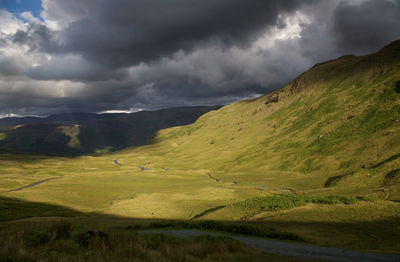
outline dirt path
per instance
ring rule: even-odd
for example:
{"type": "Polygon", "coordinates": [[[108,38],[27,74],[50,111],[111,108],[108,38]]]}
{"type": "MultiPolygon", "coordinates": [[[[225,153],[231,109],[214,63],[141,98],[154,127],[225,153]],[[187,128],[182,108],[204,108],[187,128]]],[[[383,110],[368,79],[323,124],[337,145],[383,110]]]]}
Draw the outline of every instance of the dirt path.
{"type": "MultiPolygon", "coordinates": [[[[380,253],[374,253],[354,251],[337,248],[315,246],[306,244],[302,244],[265,239],[231,235],[227,235],[242,242],[248,246],[252,246],[260,251],[268,253],[272,253],[280,255],[291,256],[297,258],[311,259],[331,261],[353,262],[357,261],[370,262],[400,262],[400,255],[380,253]]],[[[141,234],[160,233],[181,237],[185,237],[205,235],[222,236],[227,234],[206,232],[195,230],[141,230],[137,232],[141,234]]]]}
{"type": "Polygon", "coordinates": [[[279,191],[288,191],[292,194],[296,194],[296,191],[290,188],[286,187],[282,187],[277,190],[279,191]]]}
{"type": "Polygon", "coordinates": [[[27,188],[33,187],[46,182],[53,180],[59,179],[62,177],[53,177],[55,178],[51,178],[39,181],[22,187],[15,189],[4,191],[0,192],[3,193],[5,193],[17,191],[20,191],[27,188]]]}
{"type": "Polygon", "coordinates": [[[254,186],[260,190],[266,190],[283,191],[287,191],[291,193],[292,194],[296,194],[296,191],[295,190],[288,187],[273,188],[273,187],[261,185],[256,185],[254,186]]]}

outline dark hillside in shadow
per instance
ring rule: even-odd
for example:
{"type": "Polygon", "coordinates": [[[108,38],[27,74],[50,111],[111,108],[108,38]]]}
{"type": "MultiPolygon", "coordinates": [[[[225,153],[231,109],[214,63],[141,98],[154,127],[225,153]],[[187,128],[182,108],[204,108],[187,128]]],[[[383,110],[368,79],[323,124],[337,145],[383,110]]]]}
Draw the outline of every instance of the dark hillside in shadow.
{"type": "Polygon", "coordinates": [[[0,125],[10,123],[27,124],[17,127],[3,127],[3,131],[0,130],[0,146],[27,152],[37,153],[56,156],[73,156],[94,153],[104,153],[131,146],[137,146],[144,145],[158,130],[175,126],[179,126],[191,124],[204,114],[212,110],[217,110],[221,106],[198,106],[196,107],[185,107],[165,109],[156,111],[145,111],[129,114],[105,114],[101,115],[97,114],[81,113],[62,114],[51,116],[46,118],[0,119],[0,125]]]}

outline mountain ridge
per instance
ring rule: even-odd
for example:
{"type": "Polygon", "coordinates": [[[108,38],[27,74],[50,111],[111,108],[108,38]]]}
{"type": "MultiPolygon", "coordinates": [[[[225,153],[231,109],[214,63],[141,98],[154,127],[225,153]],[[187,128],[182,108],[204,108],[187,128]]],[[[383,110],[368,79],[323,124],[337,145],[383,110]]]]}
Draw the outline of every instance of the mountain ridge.
{"type": "Polygon", "coordinates": [[[3,132],[0,132],[0,146],[23,151],[41,153],[51,155],[67,156],[96,153],[102,153],[119,149],[129,146],[137,146],[145,144],[157,130],[168,127],[179,125],[184,125],[192,123],[201,115],[208,111],[217,109],[221,106],[206,107],[208,106],[194,106],[192,107],[182,107],[151,111],[144,111],[128,114],[104,114],[82,113],[68,113],[53,115],[43,119],[34,119],[34,123],[5,128],[3,132]]]}
{"type": "Polygon", "coordinates": [[[72,112],[68,113],[63,113],[51,115],[44,117],[24,116],[26,117],[8,117],[0,119],[0,127],[7,127],[19,125],[36,124],[58,122],[72,122],[77,123],[83,121],[94,120],[107,119],[117,117],[125,115],[125,113],[108,113],[102,114],[82,112],[72,112]]]}

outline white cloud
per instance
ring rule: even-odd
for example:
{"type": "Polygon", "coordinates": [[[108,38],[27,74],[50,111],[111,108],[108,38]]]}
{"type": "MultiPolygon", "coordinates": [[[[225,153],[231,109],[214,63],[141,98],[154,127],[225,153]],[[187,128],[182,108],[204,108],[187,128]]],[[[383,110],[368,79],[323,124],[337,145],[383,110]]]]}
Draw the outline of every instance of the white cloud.
{"type": "Polygon", "coordinates": [[[10,113],[6,114],[0,114],[0,119],[5,118],[14,117],[18,118],[25,117],[38,117],[43,118],[47,116],[48,115],[35,115],[29,114],[25,115],[10,113]]]}
{"type": "Polygon", "coordinates": [[[36,18],[38,17],[33,16],[32,12],[26,11],[27,12],[22,12],[20,15],[20,17],[31,23],[40,23],[40,19],[36,18]]]}
{"type": "Polygon", "coordinates": [[[54,30],[61,30],[67,27],[71,23],[83,17],[89,10],[91,5],[95,3],[96,0],[67,0],[69,1],[61,0],[42,0],[42,4],[43,10],[40,15],[45,19],[45,24],[50,28],[54,30]]]}
{"type": "Polygon", "coordinates": [[[305,25],[309,25],[311,22],[310,17],[300,11],[298,11],[293,14],[287,15],[287,14],[279,16],[279,24],[272,27],[268,30],[257,40],[252,44],[253,50],[273,48],[277,40],[287,40],[291,39],[300,38],[301,33],[305,25]]]}
{"type": "Polygon", "coordinates": [[[131,108],[127,110],[106,110],[98,112],[97,112],[98,114],[113,113],[126,113],[126,114],[139,112],[145,110],[141,108],[131,108]]]}
{"type": "Polygon", "coordinates": [[[22,30],[26,29],[26,24],[22,21],[18,19],[12,14],[4,9],[0,9],[0,38],[2,38],[8,35],[14,34],[18,30],[22,30]]]}

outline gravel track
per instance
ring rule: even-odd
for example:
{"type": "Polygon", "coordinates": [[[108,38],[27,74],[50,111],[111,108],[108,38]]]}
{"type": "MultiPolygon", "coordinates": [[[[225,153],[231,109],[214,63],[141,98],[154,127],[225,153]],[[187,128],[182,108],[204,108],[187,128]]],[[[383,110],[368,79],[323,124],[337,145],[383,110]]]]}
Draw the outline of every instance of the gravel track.
{"type": "Polygon", "coordinates": [[[240,241],[249,246],[251,246],[262,252],[271,253],[299,258],[309,259],[313,259],[329,261],[353,262],[357,261],[368,262],[400,262],[400,255],[393,254],[377,253],[364,252],[348,250],[337,248],[316,246],[307,244],[302,244],[272,240],[268,239],[256,238],[218,233],[207,232],[195,230],[139,230],[138,234],[160,233],[180,237],[186,237],[206,235],[221,236],[229,236],[240,241]]]}

